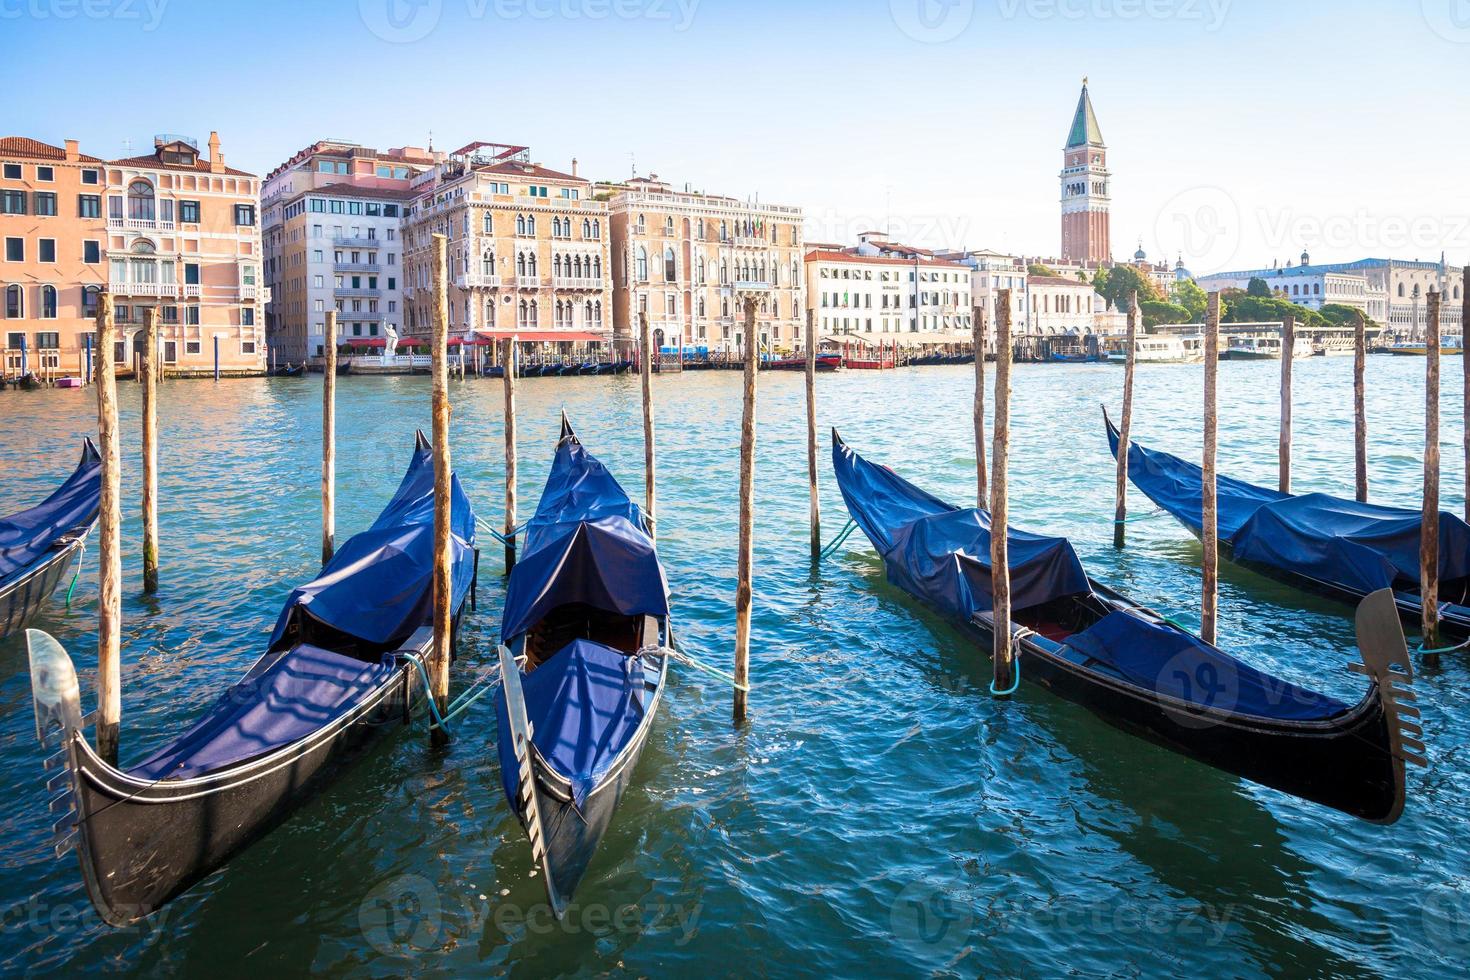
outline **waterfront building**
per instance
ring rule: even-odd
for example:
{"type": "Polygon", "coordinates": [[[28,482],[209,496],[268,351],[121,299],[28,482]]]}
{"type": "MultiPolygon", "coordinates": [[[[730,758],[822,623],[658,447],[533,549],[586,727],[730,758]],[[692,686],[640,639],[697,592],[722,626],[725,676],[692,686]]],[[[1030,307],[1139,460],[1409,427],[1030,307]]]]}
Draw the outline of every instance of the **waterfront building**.
{"type": "Polygon", "coordinates": [[[265,277],[273,299],[266,309],[267,337],[278,364],[297,363],[323,356],[326,311],[338,311],[338,342],[370,347],[382,346],[389,331],[403,331],[404,304],[402,254],[403,216],[414,195],[409,182],[445,158],[445,154],[410,146],[379,150],[344,141],[322,140],[304,148],[266,176],[262,189],[262,229],[265,277]]]}
{"type": "Polygon", "coordinates": [[[653,175],[597,184],[597,196],[607,198],[611,229],[613,327],[620,342],[637,338],[639,315],[647,313],[658,346],[673,347],[682,336],[684,347],[731,353],[744,348],[743,298],[757,298],[757,326],[761,345],[786,352],[801,347],[804,327],[803,212],[798,208],[673,187],[653,175]]]}
{"type": "Polygon", "coordinates": [[[1097,314],[1106,310],[1105,302],[1087,281],[1065,276],[1028,275],[1024,295],[1026,310],[1021,333],[1038,336],[1084,336],[1099,332],[1097,314]]]}
{"type": "Polygon", "coordinates": [[[1329,303],[1363,309],[1367,317],[1401,337],[1422,337],[1427,325],[1427,293],[1436,290],[1442,292],[1441,332],[1458,335],[1462,331],[1463,269],[1447,266],[1444,261],[1430,262],[1377,258],[1366,258],[1348,262],[1314,266],[1305,250],[1300,256],[1301,264],[1224,272],[1199,277],[1198,284],[1207,291],[1248,287],[1252,279],[1262,279],[1274,295],[1317,311],[1329,303]]]}
{"type": "Polygon", "coordinates": [[[1098,263],[1111,260],[1110,232],[1111,174],[1107,168],[1107,151],[1084,78],[1082,88],[1063,152],[1064,164],[1059,176],[1061,195],[1061,253],[1065,261],[1098,263]]]}
{"type": "Polygon", "coordinates": [[[141,348],[144,311],[156,305],[161,311],[160,338],[165,371],[181,374],[254,373],[263,369],[265,347],[262,308],[268,294],[260,278],[261,251],[258,218],[259,184],[256,176],[226,166],[217,133],[210,133],[207,158],[192,139],[172,135],[156,137],[150,154],[108,161],[82,154],[75,139],[57,147],[24,137],[0,138],[0,235],[4,240],[4,261],[0,263],[0,292],[4,298],[4,360],[7,373],[17,374],[23,342],[30,370],[53,375],[81,375],[102,288],[114,294],[118,337],[112,356],[123,369],[131,369],[141,348]]]}
{"type": "Polygon", "coordinates": [[[972,271],[963,264],[938,257],[929,250],[887,241],[886,235],[863,233],[854,247],[818,243],[805,255],[806,296],[822,338],[854,336],[867,343],[897,342],[906,346],[936,343],[963,343],[972,339],[972,271]]]}
{"type": "Polygon", "coordinates": [[[432,328],[432,234],[448,236],[449,329],[453,338],[518,336],[526,342],[603,343],[610,340],[609,205],[593,196],[590,182],[578,176],[575,159],[568,174],[532,161],[527,147],[473,141],[411,180],[413,195],[404,222],[405,334],[427,336],[432,328]]]}

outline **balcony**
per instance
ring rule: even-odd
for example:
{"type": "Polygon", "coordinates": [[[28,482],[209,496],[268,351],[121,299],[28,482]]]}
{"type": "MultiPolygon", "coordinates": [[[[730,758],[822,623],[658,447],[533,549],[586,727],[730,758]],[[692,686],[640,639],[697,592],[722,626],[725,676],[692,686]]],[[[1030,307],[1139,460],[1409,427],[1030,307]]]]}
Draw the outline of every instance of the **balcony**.
{"type": "Polygon", "coordinates": [[[543,284],[539,276],[525,275],[511,275],[503,277],[503,282],[505,286],[519,289],[538,289],[542,288],[543,284]]]}
{"type": "Polygon", "coordinates": [[[109,216],[107,220],[108,230],[146,231],[174,231],[175,223],[170,220],[162,220],[135,218],[125,218],[109,216]]]}
{"type": "Polygon", "coordinates": [[[368,312],[364,311],[342,311],[338,310],[337,317],[339,322],[381,322],[387,314],[381,311],[368,312]]]}
{"type": "Polygon", "coordinates": [[[733,238],[734,245],[741,247],[765,247],[770,244],[765,238],[758,236],[753,236],[735,235],[733,238]]]}
{"type": "Polygon", "coordinates": [[[270,291],[269,287],[258,286],[253,284],[241,284],[239,287],[239,297],[243,300],[253,300],[258,299],[263,302],[270,302],[270,291]]]}
{"type": "Polygon", "coordinates": [[[350,248],[376,248],[385,247],[385,241],[375,238],[333,236],[332,241],[335,246],[350,248]]]}
{"type": "Polygon", "coordinates": [[[335,272],[344,273],[355,273],[380,274],[386,267],[375,262],[364,262],[334,261],[333,268],[335,272]]]}
{"type": "Polygon", "coordinates": [[[338,287],[333,290],[333,296],[340,298],[378,298],[382,295],[382,290],[375,288],[368,288],[338,287]]]}
{"type": "Polygon", "coordinates": [[[736,291],[753,292],[764,292],[769,291],[774,287],[770,282],[757,280],[736,280],[735,285],[736,291]]]}
{"type": "Polygon", "coordinates": [[[459,289],[472,288],[499,288],[502,284],[502,278],[498,275],[478,273],[460,274],[455,280],[455,284],[459,289]]]}
{"type": "Polygon", "coordinates": [[[553,287],[557,289],[574,290],[602,290],[604,284],[602,278],[590,277],[554,276],[552,282],[553,287]]]}
{"type": "Polygon", "coordinates": [[[185,284],[180,287],[182,294],[185,298],[193,298],[197,299],[201,297],[202,293],[202,286],[199,284],[185,284]]]}
{"type": "Polygon", "coordinates": [[[174,283],[158,283],[110,281],[108,285],[108,291],[115,296],[130,297],[148,297],[171,298],[178,297],[180,286],[174,283]]]}

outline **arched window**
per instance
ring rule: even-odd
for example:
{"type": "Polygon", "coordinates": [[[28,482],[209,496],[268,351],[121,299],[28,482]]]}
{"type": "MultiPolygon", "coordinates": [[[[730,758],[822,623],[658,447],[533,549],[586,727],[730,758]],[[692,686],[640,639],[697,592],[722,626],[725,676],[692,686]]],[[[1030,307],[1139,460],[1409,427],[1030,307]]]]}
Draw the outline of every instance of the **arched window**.
{"type": "Polygon", "coordinates": [[[562,276],[562,260],[561,255],[559,253],[554,254],[553,263],[553,275],[558,277],[562,276]]]}
{"type": "Polygon", "coordinates": [[[635,273],[638,280],[644,282],[648,281],[648,260],[646,248],[640,246],[637,254],[636,263],[636,269],[635,273]]]}
{"type": "Polygon", "coordinates": [[[664,254],[664,278],[666,282],[676,282],[677,274],[674,252],[671,246],[666,246],[664,254]]]}
{"type": "Polygon", "coordinates": [[[590,300],[585,302],[584,311],[584,325],[591,325],[594,323],[593,316],[593,305],[590,300]]]}
{"type": "Polygon", "coordinates": [[[5,295],[5,314],[8,319],[20,319],[24,317],[24,299],[22,287],[16,283],[6,286],[5,295]]]}
{"type": "Polygon", "coordinates": [[[590,220],[584,218],[582,225],[582,238],[585,240],[591,238],[591,224],[590,220]]]}
{"type": "Polygon", "coordinates": [[[697,315],[702,318],[706,315],[706,297],[700,296],[697,301],[697,315]]]}
{"type": "Polygon", "coordinates": [[[523,276],[527,274],[525,257],[525,253],[517,253],[516,266],[516,271],[518,276],[523,276]]]}
{"type": "Polygon", "coordinates": [[[483,275],[489,276],[494,274],[495,266],[495,258],[493,249],[484,251],[481,260],[481,271],[483,275]]]}
{"type": "Polygon", "coordinates": [[[599,299],[594,306],[595,322],[599,327],[602,323],[603,315],[602,305],[599,299]]]}
{"type": "Polygon", "coordinates": [[[593,257],[592,263],[593,267],[592,276],[594,278],[601,279],[602,273],[600,255],[593,257]]]}
{"type": "Polygon", "coordinates": [[[482,227],[483,234],[493,234],[493,214],[489,211],[483,212],[482,227]]]}
{"type": "Polygon", "coordinates": [[[82,312],[84,317],[95,317],[100,295],[100,287],[96,285],[88,285],[83,288],[82,294],[83,304],[82,312]]]}
{"type": "Polygon", "coordinates": [[[533,252],[527,253],[527,266],[528,274],[534,278],[537,274],[537,255],[533,252]]]}
{"type": "Polygon", "coordinates": [[[133,219],[154,221],[155,213],[155,198],[153,186],[147,181],[142,179],[137,179],[130,183],[127,193],[128,199],[129,217],[133,219]]]}
{"type": "Polygon", "coordinates": [[[526,234],[526,223],[524,215],[518,214],[516,218],[516,233],[518,236],[526,234]]]}
{"type": "Polygon", "coordinates": [[[1399,298],[1403,298],[1405,295],[1405,286],[1401,281],[1398,285],[1397,293],[1399,298]]]}
{"type": "Polygon", "coordinates": [[[728,278],[728,268],[726,260],[721,259],[719,269],[719,282],[723,285],[727,285],[729,281],[728,278]]]}
{"type": "Polygon", "coordinates": [[[674,220],[671,216],[667,216],[665,224],[665,235],[670,237],[674,235],[674,220]]]}
{"type": "Polygon", "coordinates": [[[486,297],[484,301],[484,312],[483,325],[488,328],[493,328],[495,324],[495,303],[493,297],[486,297]]]}
{"type": "Polygon", "coordinates": [[[600,219],[594,219],[593,224],[593,235],[594,239],[600,239],[600,219]]]}
{"type": "Polygon", "coordinates": [[[54,320],[57,316],[57,289],[52,285],[42,285],[41,290],[41,318],[54,320]]]}

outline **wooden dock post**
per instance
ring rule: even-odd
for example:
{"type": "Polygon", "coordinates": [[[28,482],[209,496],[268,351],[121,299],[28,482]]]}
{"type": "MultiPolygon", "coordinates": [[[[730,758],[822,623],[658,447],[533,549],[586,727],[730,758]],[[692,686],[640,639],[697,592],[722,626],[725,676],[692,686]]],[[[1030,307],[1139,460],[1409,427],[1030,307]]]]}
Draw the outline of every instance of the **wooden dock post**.
{"type": "Polygon", "coordinates": [[[324,346],[323,432],[321,483],[322,505],[322,565],[331,560],[335,549],[335,397],[337,358],[336,346],[337,328],[337,314],[334,309],[326,312],[325,328],[326,334],[324,346]]]}
{"type": "Polygon", "coordinates": [[[515,396],[517,360],[516,338],[512,337],[503,341],[503,368],[505,459],[505,517],[503,531],[505,541],[504,550],[506,575],[510,574],[516,562],[517,458],[516,441],[517,437],[515,396]]]}
{"type": "Polygon", "coordinates": [[[162,362],[158,352],[160,310],[155,305],[144,311],[146,348],[139,365],[142,408],[141,442],[143,479],[142,495],[143,541],[142,546],[143,568],[143,591],[148,594],[156,592],[158,587],[157,473],[157,394],[158,372],[162,362]]]}
{"type": "Polygon", "coordinates": [[[1278,455],[1278,488],[1281,493],[1287,494],[1291,493],[1292,395],[1292,388],[1295,336],[1295,318],[1287,314],[1283,319],[1282,338],[1282,358],[1280,388],[1280,411],[1278,455]]]}
{"type": "Polygon", "coordinates": [[[991,571],[993,598],[993,669],[992,694],[1010,693],[1016,684],[1015,652],[1010,629],[1011,605],[1008,559],[1008,473],[1011,348],[1011,297],[1009,288],[998,290],[999,301],[996,336],[997,355],[996,360],[991,485],[991,571]]]}
{"type": "MultiPolygon", "coordinates": [[[[430,692],[441,716],[447,710],[452,636],[451,501],[451,458],[449,442],[448,348],[447,237],[436,233],[432,238],[433,247],[432,270],[433,308],[431,347],[432,420],[434,477],[433,644],[429,666],[430,692]]],[[[432,728],[434,740],[441,743],[448,740],[448,731],[442,728],[432,728]]]]}
{"type": "Polygon", "coordinates": [[[1367,436],[1365,394],[1366,345],[1366,327],[1365,316],[1362,311],[1355,311],[1355,337],[1353,387],[1354,401],[1355,449],[1355,479],[1356,501],[1367,502],[1369,491],[1367,460],[1367,436]]]}
{"type": "Polygon", "coordinates": [[[1440,471],[1439,427],[1440,415],[1440,318],[1441,294],[1431,290],[1427,295],[1428,327],[1426,333],[1426,391],[1425,446],[1423,460],[1423,500],[1421,522],[1420,562],[1421,582],[1421,649],[1436,647],[1439,641],[1438,591],[1439,587],[1439,493],[1440,471]]]}
{"type": "Polygon", "coordinates": [[[815,310],[809,308],[806,312],[805,334],[806,354],[805,377],[806,385],[808,474],[809,484],[809,515],[811,555],[815,561],[821,554],[821,533],[819,492],[818,445],[817,438],[815,381],[817,354],[815,310]]]}
{"type": "Polygon", "coordinates": [[[1202,596],[1200,637],[1213,646],[1216,641],[1218,612],[1218,550],[1216,457],[1217,453],[1217,393],[1219,352],[1220,296],[1217,291],[1208,295],[1204,344],[1204,423],[1202,477],[1202,596]]]}
{"type": "Polygon", "coordinates": [[[1134,380],[1136,361],[1136,343],[1137,329],[1140,319],[1140,307],[1136,290],[1132,295],[1127,321],[1125,339],[1125,362],[1123,395],[1116,460],[1114,541],[1115,548],[1124,548],[1126,536],[1128,467],[1134,380]]]}
{"type": "Polygon", "coordinates": [[[643,416],[643,427],[645,458],[645,516],[649,525],[650,537],[657,539],[656,493],[655,421],[653,415],[651,381],[653,366],[653,354],[651,326],[646,312],[640,312],[640,379],[643,416]]]}
{"type": "Polygon", "coordinates": [[[977,492],[977,508],[989,509],[987,479],[985,423],[984,361],[985,357],[985,306],[977,304],[972,307],[972,341],[975,354],[975,387],[973,403],[973,421],[976,462],[977,492]]]}
{"type": "Polygon", "coordinates": [[[98,754],[110,764],[117,765],[121,704],[120,687],[121,588],[120,531],[120,458],[116,394],[116,370],[113,358],[115,339],[114,302],[110,292],[103,290],[99,296],[96,326],[98,423],[101,464],[101,486],[99,520],[98,676],[96,738],[98,754]]]}
{"type": "Polygon", "coordinates": [[[221,376],[219,334],[213,335],[213,381],[218,382],[221,376]]]}
{"type": "Polygon", "coordinates": [[[756,438],[756,392],[759,351],[755,322],[756,302],[754,297],[746,296],[744,300],[744,376],[740,460],[739,536],[737,567],[736,623],[734,676],[735,684],[733,716],[736,724],[744,723],[747,716],[748,665],[752,606],[752,590],[755,446],[756,438]]]}

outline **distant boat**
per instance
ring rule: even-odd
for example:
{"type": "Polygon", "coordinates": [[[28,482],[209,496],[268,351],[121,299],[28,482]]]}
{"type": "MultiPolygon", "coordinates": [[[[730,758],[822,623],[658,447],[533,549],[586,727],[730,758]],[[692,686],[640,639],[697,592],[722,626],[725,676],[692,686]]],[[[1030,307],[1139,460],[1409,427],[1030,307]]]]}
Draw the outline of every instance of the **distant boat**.
{"type": "MultiPolygon", "coordinates": [[[[764,361],[761,366],[766,369],[779,370],[806,371],[807,357],[803,354],[795,356],[764,361]]],[[[834,353],[819,353],[815,360],[815,370],[819,372],[829,372],[841,369],[845,365],[842,355],[834,353]]]]}
{"type": "MultiPolygon", "coordinates": [[[[1198,363],[1204,360],[1204,339],[1202,335],[1151,335],[1138,337],[1135,341],[1135,363],[1198,363]]],[[[1120,365],[1126,363],[1126,350],[1109,351],[1107,362],[1120,365]]]]}
{"type": "MultiPolygon", "coordinates": [[[[1229,336],[1227,347],[1220,352],[1222,360],[1255,360],[1282,359],[1283,340],[1278,336],[1229,336]]],[[[1314,355],[1314,349],[1310,344],[1294,344],[1293,351],[1294,360],[1314,355]]]]}
{"type": "MultiPolygon", "coordinates": [[[[1402,342],[1381,347],[1377,349],[1385,353],[1402,356],[1427,356],[1427,345],[1421,342],[1402,342]]],[[[1440,355],[1458,355],[1463,353],[1462,338],[1447,336],[1441,338],[1440,355]]]]}
{"type": "Polygon", "coordinates": [[[101,490],[101,459],[91,439],[84,439],[80,460],[71,475],[39,505],[0,519],[0,640],[20,629],[50,598],[85,548],[85,541],[97,522],[101,490]]]}

